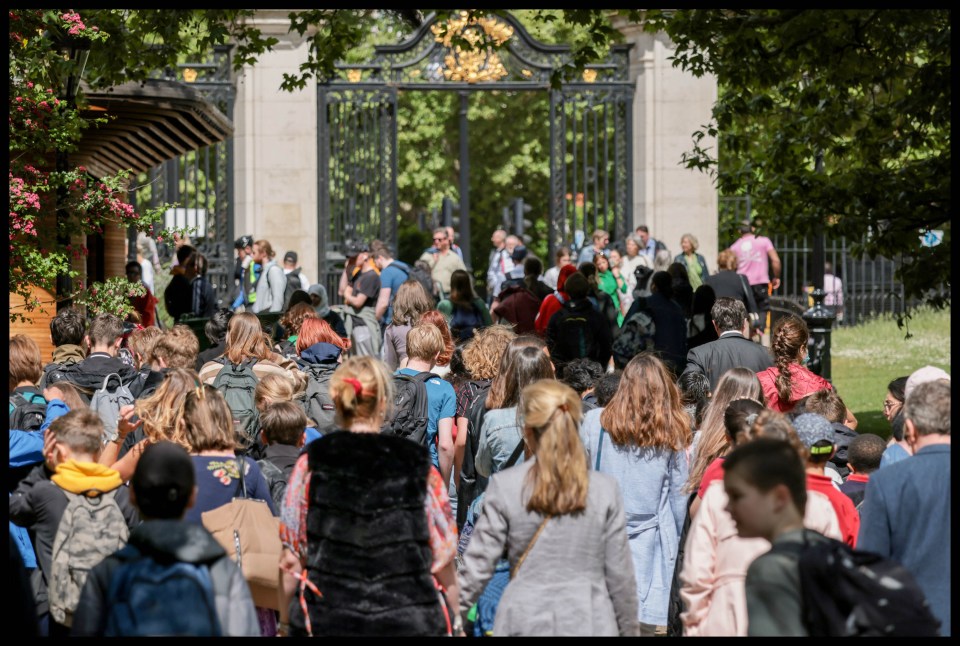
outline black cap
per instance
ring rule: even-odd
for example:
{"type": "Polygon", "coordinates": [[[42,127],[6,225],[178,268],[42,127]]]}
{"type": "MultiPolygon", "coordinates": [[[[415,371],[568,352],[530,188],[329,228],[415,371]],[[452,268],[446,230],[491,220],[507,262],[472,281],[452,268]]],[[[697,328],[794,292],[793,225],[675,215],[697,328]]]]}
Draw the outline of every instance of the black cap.
{"type": "Polygon", "coordinates": [[[235,241],[234,245],[236,249],[242,249],[253,245],[253,240],[252,236],[244,235],[239,238],[235,241]]]}
{"type": "Polygon", "coordinates": [[[347,257],[352,257],[364,252],[369,252],[369,247],[366,243],[362,242],[358,242],[351,244],[347,245],[347,251],[346,253],[347,257]]]}
{"type": "Polygon", "coordinates": [[[185,510],[195,484],[195,474],[192,461],[186,450],[179,445],[169,441],[159,441],[146,447],[138,461],[131,483],[135,496],[137,506],[143,515],[152,518],[180,518],[185,510]]]}
{"type": "Polygon", "coordinates": [[[295,264],[297,263],[298,257],[297,253],[293,251],[288,251],[284,256],[283,260],[285,263],[289,262],[295,264]]]}

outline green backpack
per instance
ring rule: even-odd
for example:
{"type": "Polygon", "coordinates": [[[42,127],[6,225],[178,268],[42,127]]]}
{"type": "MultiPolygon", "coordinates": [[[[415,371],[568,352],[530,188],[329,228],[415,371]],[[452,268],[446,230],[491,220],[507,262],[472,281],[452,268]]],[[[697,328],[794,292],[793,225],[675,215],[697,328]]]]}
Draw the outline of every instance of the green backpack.
{"type": "Polygon", "coordinates": [[[259,413],[255,405],[255,391],[259,381],[252,368],[256,362],[253,358],[236,365],[221,357],[218,361],[224,364],[223,368],[219,371],[212,385],[223,395],[230,410],[236,427],[238,438],[244,445],[237,448],[246,449],[257,444],[260,427],[259,413]]]}

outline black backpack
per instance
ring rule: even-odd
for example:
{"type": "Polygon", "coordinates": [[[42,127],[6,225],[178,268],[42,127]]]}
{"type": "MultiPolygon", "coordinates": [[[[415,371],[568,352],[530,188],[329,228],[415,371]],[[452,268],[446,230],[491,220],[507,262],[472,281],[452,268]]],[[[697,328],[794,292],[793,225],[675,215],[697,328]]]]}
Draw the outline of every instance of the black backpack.
{"type": "Polygon", "coordinates": [[[808,540],[808,530],[803,530],[803,543],[775,544],[773,551],[790,551],[798,555],[802,602],[803,622],[811,637],[882,636],[929,637],[938,636],[940,622],[932,613],[927,600],[910,572],[894,561],[874,553],[854,549],[842,542],[828,538],[812,542],[808,540]]]}
{"type": "Polygon", "coordinates": [[[420,444],[426,447],[427,429],[429,414],[426,386],[428,380],[437,376],[430,372],[421,372],[414,376],[398,373],[393,376],[396,390],[394,410],[394,416],[392,420],[387,420],[381,428],[381,432],[404,437],[420,444]]]}
{"type": "Polygon", "coordinates": [[[302,290],[302,284],[300,280],[300,268],[298,268],[293,270],[285,276],[286,280],[286,286],[284,292],[283,312],[287,310],[293,293],[298,290],[302,290]]]}
{"type": "Polygon", "coordinates": [[[471,381],[470,385],[472,390],[476,388],[469,406],[465,414],[468,420],[467,435],[465,440],[459,481],[457,489],[457,519],[458,531],[462,531],[471,504],[486,488],[488,478],[480,475],[476,472],[475,459],[479,446],[480,433],[484,417],[487,411],[485,404],[490,388],[490,383],[483,384],[471,381]]]}
{"type": "Polygon", "coordinates": [[[38,393],[27,393],[15,392],[9,398],[9,415],[10,423],[9,430],[38,431],[45,421],[47,403],[43,396],[38,393]]]}

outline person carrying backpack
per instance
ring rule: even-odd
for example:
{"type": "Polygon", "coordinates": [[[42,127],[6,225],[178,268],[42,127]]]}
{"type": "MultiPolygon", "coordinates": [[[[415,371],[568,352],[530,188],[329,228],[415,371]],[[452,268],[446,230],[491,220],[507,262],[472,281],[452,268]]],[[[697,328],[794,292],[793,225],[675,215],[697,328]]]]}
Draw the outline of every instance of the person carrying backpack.
{"type": "Polygon", "coordinates": [[[131,497],[144,521],[130,535],[128,543],[124,548],[109,555],[91,571],[82,590],[71,634],[75,636],[258,636],[260,632],[249,590],[241,571],[230,559],[219,544],[202,525],[183,522],[184,511],[193,504],[195,496],[195,473],[190,457],[182,447],[166,440],[146,447],[139,461],[131,483],[133,493],[131,497]]]}
{"type": "Polygon", "coordinates": [[[46,413],[46,401],[37,385],[41,377],[42,367],[39,347],[32,339],[24,335],[15,335],[9,341],[9,352],[10,360],[9,383],[13,387],[10,392],[9,403],[9,430],[34,431],[39,430],[43,423],[46,413]]]}
{"type": "Polygon", "coordinates": [[[481,329],[492,324],[492,319],[484,301],[475,295],[472,285],[472,280],[468,272],[458,269],[453,272],[450,279],[450,293],[448,298],[442,300],[437,304],[437,308],[446,318],[455,342],[462,343],[472,338],[476,330],[481,329]]]}
{"type": "Polygon", "coordinates": [[[429,450],[432,462],[439,470],[444,483],[450,483],[454,453],[452,429],[456,410],[456,393],[451,385],[430,372],[444,347],[442,334],[433,324],[421,323],[412,328],[407,336],[408,365],[394,373],[394,380],[397,392],[393,414],[384,424],[383,432],[406,437],[426,446],[429,450]]]}
{"type": "Polygon", "coordinates": [[[760,438],[734,449],[724,461],[724,486],[729,498],[727,509],[734,518],[740,538],[762,537],[772,542],[771,549],[754,560],[748,568],[745,583],[748,619],[748,636],[936,636],[939,622],[930,612],[927,602],[910,573],[895,562],[879,555],[857,550],[803,526],[807,489],[804,466],[796,450],[787,440],[760,438]]]}
{"type": "Polygon", "coordinates": [[[270,490],[270,494],[277,509],[282,507],[289,477],[304,445],[307,418],[300,406],[293,402],[276,402],[266,406],[261,416],[261,439],[266,447],[264,457],[257,462],[270,490]]]}
{"type": "Polygon", "coordinates": [[[546,337],[551,357],[556,365],[560,366],[572,359],[588,357],[596,361],[602,366],[606,366],[611,358],[612,335],[607,320],[604,315],[595,310],[587,297],[589,286],[583,274],[575,272],[565,281],[565,289],[570,298],[557,313],[553,315],[546,329],[546,337]]]}
{"type": "Polygon", "coordinates": [[[310,286],[309,280],[303,275],[301,267],[297,266],[298,256],[295,251],[289,251],[284,255],[283,262],[283,271],[285,275],[286,283],[284,292],[283,311],[286,311],[290,305],[290,299],[295,291],[300,290],[307,292],[310,286]]]}
{"type": "Polygon", "coordinates": [[[45,464],[37,465],[9,497],[10,520],[32,532],[39,567],[47,586],[49,605],[49,636],[66,636],[74,620],[81,591],[88,572],[105,557],[125,545],[130,532],[139,522],[139,516],[129,500],[128,493],[118,472],[97,463],[101,450],[102,423],[95,412],[88,410],[73,410],[51,423],[44,445],[45,464]]]}
{"type": "Polygon", "coordinates": [[[309,419],[315,422],[317,431],[321,436],[336,428],[334,405],[329,392],[329,383],[333,373],[340,364],[343,350],[348,347],[348,341],[340,337],[326,321],[320,318],[304,319],[297,341],[297,350],[299,354],[298,366],[308,377],[307,385],[303,400],[303,409],[309,419]]]}
{"type": "MultiPolygon", "coordinates": [[[[54,381],[63,379],[77,386],[84,395],[86,404],[90,402],[90,398],[96,390],[102,388],[105,378],[114,373],[118,376],[122,385],[128,388],[135,398],[140,393],[141,383],[138,371],[118,358],[119,349],[123,339],[124,329],[123,321],[114,314],[100,313],[91,321],[85,339],[89,352],[85,359],[78,363],[61,367],[54,371],[58,376],[54,381]]],[[[47,374],[48,384],[53,373],[47,374]]]]}
{"type": "Polygon", "coordinates": [[[256,315],[249,312],[241,312],[234,315],[228,323],[225,352],[222,356],[205,364],[199,374],[200,381],[212,385],[226,398],[234,419],[239,420],[242,428],[242,437],[247,449],[258,443],[259,425],[259,416],[255,407],[254,396],[257,384],[262,377],[268,374],[278,374],[296,384],[296,380],[291,371],[298,368],[292,360],[286,359],[270,349],[259,320],[256,315]]]}

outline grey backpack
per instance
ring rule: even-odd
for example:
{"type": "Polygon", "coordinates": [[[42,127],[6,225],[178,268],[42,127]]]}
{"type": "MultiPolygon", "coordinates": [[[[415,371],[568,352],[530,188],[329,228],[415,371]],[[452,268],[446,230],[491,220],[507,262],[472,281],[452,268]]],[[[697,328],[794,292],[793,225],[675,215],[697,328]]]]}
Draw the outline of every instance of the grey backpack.
{"type": "Polygon", "coordinates": [[[119,374],[111,373],[105,377],[102,386],[93,393],[90,403],[90,408],[98,414],[104,426],[104,434],[102,438],[104,444],[109,437],[117,428],[121,406],[134,404],[134,398],[128,387],[123,384],[119,374]]]}
{"type": "Polygon", "coordinates": [[[333,364],[329,366],[310,364],[302,367],[303,372],[309,377],[303,403],[303,407],[307,417],[316,422],[318,432],[323,435],[336,428],[334,416],[334,405],[329,392],[329,384],[332,376],[339,364],[333,364]]]}
{"type": "Polygon", "coordinates": [[[86,492],[77,494],[64,491],[68,504],[61,518],[53,544],[48,591],[51,616],[61,625],[70,627],[89,571],[106,557],[123,547],[127,542],[129,535],[127,523],[117,502],[116,490],[89,497],[86,492]]]}
{"type": "Polygon", "coordinates": [[[245,450],[257,444],[260,427],[259,413],[255,405],[255,392],[259,380],[253,370],[254,360],[247,360],[238,365],[230,362],[224,358],[217,360],[225,364],[223,368],[219,371],[212,385],[223,395],[230,410],[239,435],[238,439],[244,442],[246,446],[237,447],[245,450]]]}

